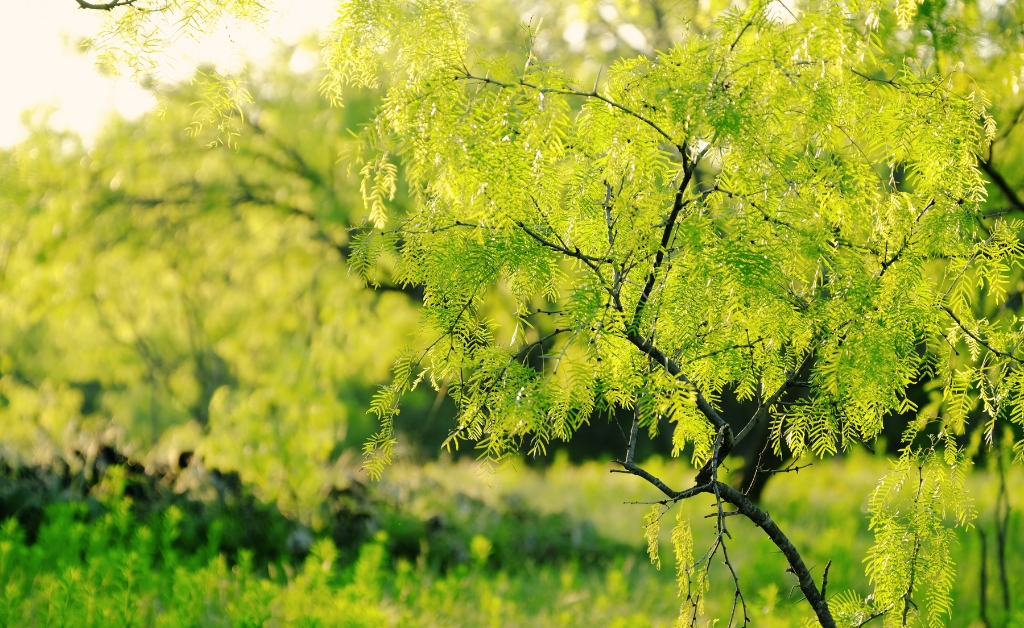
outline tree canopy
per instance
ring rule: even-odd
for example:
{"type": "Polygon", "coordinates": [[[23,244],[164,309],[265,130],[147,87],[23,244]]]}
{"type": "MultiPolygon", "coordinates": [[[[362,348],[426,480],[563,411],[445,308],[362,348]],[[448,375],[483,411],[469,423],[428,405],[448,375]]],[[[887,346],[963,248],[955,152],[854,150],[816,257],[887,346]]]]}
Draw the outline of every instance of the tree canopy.
{"type": "MultiPolygon", "coordinates": [[[[1024,426],[1024,382],[1018,350],[1024,337],[1009,297],[1018,280],[1021,223],[1007,214],[1024,206],[998,164],[1014,156],[1021,41],[1017,4],[826,1],[797,7],[758,1],[695,14],[672,27],[660,11],[636,12],[638,38],[612,24],[611,13],[581,2],[579,16],[600,15],[606,27],[643,54],[622,56],[584,82],[585,65],[544,55],[540,28],[527,24],[522,51],[499,55],[479,41],[468,4],[457,0],[349,0],[324,40],[322,94],[342,106],[353,87],[380,89],[383,100],[350,157],[361,176],[366,224],[353,231],[348,265],[372,286],[384,279],[423,291],[418,340],[395,362],[393,379],[371,403],[382,427],[365,448],[367,470],[378,476],[394,454],[394,417],[406,393],[426,384],[451,396],[459,410],[448,446],[474,443],[483,457],[498,464],[515,452],[543,453],[552,441],[568,439],[596,413],[629,410],[635,418],[620,468],[664,492],[646,520],[652,560],[657,561],[659,523],[670,508],[697,495],[714,495],[716,541],[695,560],[689,518],[679,515],[673,533],[684,625],[697,622],[713,556],[721,554],[737,585],[732,620],[750,621],[736,571],[728,561],[728,515],[740,514],[762,529],[785,556],[819,624],[858,626],[878,616],[887,625],[940,625],[950,608],[952,526],[969,526],[974,512],[964,488],[968,419],[980,411],[989,444],[1005,425],[1024,426]],[[819,586],[786,534],[743,491],[718,480],[719,466],[761,424],[769,425],[769,445],[779,456],[828,456],[873,440],[894,420],[901,421],[901,454],[868,501],[876,544],[865,559],[874,593],[827,595],[827,566],[819,586]],[[639,433],[671,429],[676,455],[688,455],[698,470],[689,488],[654,476],[633,459],[639,433]],[[745,402],[754,409],[743,417],[724,413],[726,400],[745,402]],[[930,391],[929,401],[918,405],[907,394],[913,385],[930,391]],[[986,176],[1005,203],[993,211],[986,176]],[[401,185],[409,200],[400,210],[392,204],[401,185]]],[[[153,14],[121,1],[107,6],[117,26],[153,14]]],[[[222,2],[219,9],[256,9],[257,3],[222,2]]],[[[169,15],[187,15],[192,3],[175,3],[169,15]]]]}

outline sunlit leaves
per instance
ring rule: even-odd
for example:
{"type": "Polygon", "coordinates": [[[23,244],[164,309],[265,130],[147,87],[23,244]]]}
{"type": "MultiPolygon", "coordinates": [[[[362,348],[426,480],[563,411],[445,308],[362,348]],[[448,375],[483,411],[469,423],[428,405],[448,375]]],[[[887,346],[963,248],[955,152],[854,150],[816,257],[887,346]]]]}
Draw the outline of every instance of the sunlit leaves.
{"type": "Polygon", "coordinates": [[[647,551],[652,563],[660,570],[661,566],[661,562],[659,550],[660,525],[661,517],[665,514],[666,508],[659,504],[651,505],[649,512],[645,515],[644,522],[644,535],[647,542],[647,551]]]}
{"type": "Polygon", "coordinates": [[[872,612],[886,612],[893,623],[908,616],[919,617],[922,625],[941,626],[952,610],[951,590],[956,576],[950,553],[956,538],[952,526],[969,526],[974,515],[964,484],[971,460],[950,440],[941,452],[934,446],[924,450],[907,448],[891,472],[882,479],[869,500],[870,526],[875,535],[875,543],[865,559],[868,574],[874,586],[871,604],[872,612]],[[923,593],[923,604],[916,604],[914,594],[920,589],[923,593]]]}

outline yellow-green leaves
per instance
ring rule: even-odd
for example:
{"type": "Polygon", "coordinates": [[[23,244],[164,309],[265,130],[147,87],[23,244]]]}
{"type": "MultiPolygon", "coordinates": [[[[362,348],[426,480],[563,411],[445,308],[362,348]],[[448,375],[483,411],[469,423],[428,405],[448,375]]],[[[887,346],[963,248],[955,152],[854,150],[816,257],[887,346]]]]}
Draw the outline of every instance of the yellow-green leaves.
{"type": "Polygon", "coordinates": [[[660,530],[660,522],[662,517],[666,511],[666,507],[659,504],[651,505],[649,512],[644,516],[644,536],[647,543],[647,551],[652,564],[660,571],[661,563],[659,548],[660,530]]]}
{"type": "Polygon", "coordinates": [[[384,200],[393,201],[396,190],[397,167],[389,161],[387,153],[383,153],[371,162],[364,165],[360,172],[362,177],[361,190],[365,206],[369,213],[369,221],[377,229],[383,229],[387,221],[387,208],[384,200]]]}
{"type": "Polygon", "coordinates": [[[950,554],[952,544],[956,543],[953,526],[970,526],[974,513],[963,483],[971,461],[950,439],[941,452],[934,447],[923,450],[907,449],[892,471],[882,479],[869,500],[870,526],[875,535],[875,543],[865,560],[868,574],[874,586],[872,605],[874,612],[883,612],[893,617],[918,617],[924,626],[941,626],[952,609],[951,591],[955,577],[955,570],[950,554]]]}
{"type": "Polygon", "coordinates": [[[708,583],[707,564],[702,560],[695,563],[693,555],[693,534],[690,526],[688,508],[678,505],[676,523],[672,531],[671,537],[676,565],[676,578],[679,596],[683,599],[680,610],[680,623],[687,626],[687,615],[691,619],[704,614],[704,596],[708,583]]]}
{"type": "Polygon", "coordinates": [[[237,139],[240,134],[239,124],[244,121],[244,113],[242,107],[252,103],[252,97],[245,85],[245,78],[238,75],[226,76],[214,70],[208,71],[199,70],[193,80],[193,84],[197,85],[200,99],[193,104],[194,110],[192,120],[188,127],[188,134],[193,137],[199,136],[206,126],[216,129],[215,139],[208,145],[212,147],[219,143],[237,149],[237,139]]]}
{"type": "Polygon", "coordinates": [[[417,81],[436,76],[439,71],[453,72],[462,59],[465,49],[465,3],[461,0],[353,0],[339,3],[338,15],[322,45],[327,74],[321,84],[321,91],[337,106],[344,102],[345,86],[376,87],[382,83],[389,87],[415,88],[417,81]]]}

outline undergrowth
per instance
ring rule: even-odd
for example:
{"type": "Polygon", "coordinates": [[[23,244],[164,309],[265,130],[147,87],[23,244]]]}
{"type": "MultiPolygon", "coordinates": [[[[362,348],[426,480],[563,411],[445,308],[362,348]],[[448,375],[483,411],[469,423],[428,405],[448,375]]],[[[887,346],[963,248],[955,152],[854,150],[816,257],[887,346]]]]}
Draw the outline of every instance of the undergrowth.
{"type": "MultiPolygon", "coordinates": [[[[313,531],[292,520],[257,552],[225,541],[232,510],[219,510],[187,543],[183,537],[190,508],[217,508],[217,500],[205,506],[176,501],[159,510],[142,507],[123,471],[114,468],[90,490],[90,499],[56,498],[41,507],[33,535],[13,516],[0,525],[0,627],[201,626],[470,626],[612,626],[619,628],[674,625],[679,608],[671,569],[655,570],[637,542],[645,506],[622,503],[651,499],[647,486],[608,473],[608,465],[558,463],[546,470],[505,470],[482,480],[472,464],[398,465],[384,483],[368,486],[362,515],[346,528],[335,523],[313,531]],[[296,530],[308,533],[308,547],[295,549],[296,530]]],[[[774,478],[763,504],[803,551],[817,578],[830,559],[829,591],[870,591],[859,557],[871,540],[862,496],[886,468],[883,459],[854,456],[774,478]]],[[[740,532],[757,542],[730,548],[755,627],[801,626],[806,614],[781,558],[752,530],[740,532]]],[[[958,568],[952,626],[980,626],[980,529],[991,530],[992,476],[979,471],[970,480],[981,513],[976,528],[960,534],[955,556],[958,568]]],[[[989,626],[1021,626],[1022,577],[1015,568],[1021,554],[1024,526],[1018,509],[1020,472],[1009,477],[1011,505],[1007,550],[1010,611],[1004,609],[991,532],[988,539],[986,600],[989,626]]],[[[701,534],[705,504],[694,504],[690,513],[697,548],[707,539],[701,534]]],[[[650,461],[648,465],[669,478],[687,472],[681,463],[650,461]]],[[[707,599],[710,616],[731,603],[730,594],[707,599]]],[[[713,589],[732,594],[724,567],[711,574],[723,581],[713,589]]]]}

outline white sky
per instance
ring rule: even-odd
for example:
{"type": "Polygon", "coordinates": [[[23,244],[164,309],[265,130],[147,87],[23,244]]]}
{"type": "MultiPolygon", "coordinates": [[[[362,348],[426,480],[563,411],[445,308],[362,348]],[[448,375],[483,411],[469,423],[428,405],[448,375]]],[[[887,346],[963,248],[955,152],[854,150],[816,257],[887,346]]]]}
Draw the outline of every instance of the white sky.
{"type": "MultiPolygon", "coordinates": [[[[26,136],[21,117],[23,111],[42,104],[56,109],[50,121],[54,127],[77,131],[89,142],[105,119],[114,111],[126,117],[136,117],[153,105],[151,97],[126,77],[111,79],[98,74],[90,58],[76,53],[68,43],[97,32],[103,17],[98,12],[80,10],[74,0],[0,0],[0,147],[11,147],[26,136]]],[[[333,18],[337,0],[283,0],[274,4],[275,11],[261,32],[254,28],[226,25],[201,45],[180,45],[170,52],[170,77],[188,77],[197,62],[213,62],[223,69],[237,65],[243,57],[259,60],[279,42],[293,43],[306,34],[326,27],[333,18]]]]}

